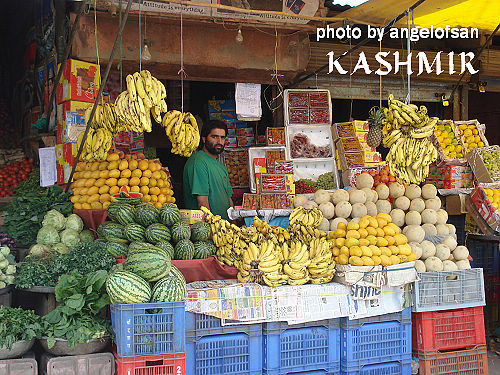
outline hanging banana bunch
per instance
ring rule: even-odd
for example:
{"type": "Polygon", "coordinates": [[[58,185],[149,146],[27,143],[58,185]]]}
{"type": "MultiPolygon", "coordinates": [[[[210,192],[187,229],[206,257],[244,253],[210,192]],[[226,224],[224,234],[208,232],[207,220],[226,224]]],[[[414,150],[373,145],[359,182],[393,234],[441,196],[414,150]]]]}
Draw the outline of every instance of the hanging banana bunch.
{"type": "Polygon", "coordinates": [[[161,123],[165,129],[165,131],[172,144],[172,153],[188,157],[197,149],[200,141],[200,133],[195,116],[188,112],[184,113],[173,109],[165,114],[161,123]]]}
{"type": "Polygon", "coordinates": [[[115,102],[116,113],[119,120],[124,123],[127,130],[138,132],[151,132],[152,129],[151,114],[155,121],[160,124],[162,120],[161,115],[162,112],[167,112],[167,106],[165,100],[166,94],[166,90],[163,84],[158,80],[147,70],[143,70],[140,72],[136,72],[126,77],[127,90],[122,92],[117,98],[115,102]]]}
{"type": "Polygon", "coordinates": [[[395,99],[392,94],[389,97],[389,104],[388,108],[384,108],[385,118],[382,122],[383,144],[390,149],[386,159],[390,172],[400,183],[409,184],[419,184],[426,178],[429,172],[429,165],[437,159],[437,151],[429,137],[433,135],[436,126],[439,119],[436,117],[429,117],[425,106],[418,107],[412,104],[407,104],[395,99]]]}
{"type": "MultiPolygon", "coordinates": [[[[114,135],[106,128],[99,128],[95,129],[90,126],[88,133],[82,152],[80,156],[80,160],[82,161],[105,160],[107,156],[108,152],[112,145],[114,135]]],[[[82,143],[84,134],[84,132],[81,132],[77,139],[76,145],[78,150],[82,143]]]]}

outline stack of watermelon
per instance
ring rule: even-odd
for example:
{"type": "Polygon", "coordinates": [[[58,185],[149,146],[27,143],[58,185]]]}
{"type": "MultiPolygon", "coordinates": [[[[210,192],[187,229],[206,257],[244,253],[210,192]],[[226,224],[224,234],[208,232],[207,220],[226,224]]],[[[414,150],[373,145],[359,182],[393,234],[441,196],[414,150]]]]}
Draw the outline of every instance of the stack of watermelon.
{"type": "Polygon", "coordinates": [[[204,222],[195,223],[192,227],[181,221],[181,213],[175,204],[166,204],[160,209],[149,203],[141,203],[135,206],[122,202],[110,203],[106,213],[111,220],[100,225],[97,231],[99,237],[98,241],[105,242],[107,251],[116,257],[127,257],[125,265],[119,265],[110,273],[106,285],[107,291],[113,303],[171,302],[184,299],[186,288],[186,282],[180,271],[170,263],[172,259],[185,260],[206,258],[216,252],[216,248],[210,238],[211,234],[210,226],[204,222]]]}

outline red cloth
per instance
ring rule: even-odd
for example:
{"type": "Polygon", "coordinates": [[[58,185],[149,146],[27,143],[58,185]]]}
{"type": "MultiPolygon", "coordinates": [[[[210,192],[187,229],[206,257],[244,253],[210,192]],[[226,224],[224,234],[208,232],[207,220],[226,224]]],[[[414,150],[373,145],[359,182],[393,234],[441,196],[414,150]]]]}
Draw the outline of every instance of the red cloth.
{"type": "Polygon", "coordinates": [[[215,256],[211,256],[205,259],[181,260],[172,260],[172,264],[178,268],[184,276],[187,283],[195,281],[203,281],[229,279],[236,279],[238,271],[235,267],[221,265],[215,256]]]}
{"type": "Polygon", "coordinates": [[[96,232],[99,225],[105,221],[107,217],[107,213],[106,209],[74,209],[73,212],[74,213],[81,217],[84,223],[85,227],[89,229],[93,232],[95,236],[97,236],[96,232]]]}

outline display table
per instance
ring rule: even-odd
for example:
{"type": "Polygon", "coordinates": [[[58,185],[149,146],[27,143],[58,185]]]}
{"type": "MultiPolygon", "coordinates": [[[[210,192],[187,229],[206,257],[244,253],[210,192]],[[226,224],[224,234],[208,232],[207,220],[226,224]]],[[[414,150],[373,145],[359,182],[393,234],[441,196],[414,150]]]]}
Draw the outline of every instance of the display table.
{"type": "Polygon", "coordinates": [[[181,260],[172,260],[172,264],[179,269],[184,276],[187,283],[195,281],[222,280],[225,279],[236,279],[238,271],[235,267],[225,266],[221,265],[215,256],[211,256],[205,259],[181,260]]]}

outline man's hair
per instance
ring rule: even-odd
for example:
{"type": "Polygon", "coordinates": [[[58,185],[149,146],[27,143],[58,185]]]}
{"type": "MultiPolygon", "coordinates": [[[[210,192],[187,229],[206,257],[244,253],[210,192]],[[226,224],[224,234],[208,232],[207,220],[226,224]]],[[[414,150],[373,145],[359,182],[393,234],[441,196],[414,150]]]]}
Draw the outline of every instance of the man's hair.
{"type": "Polygon", "coordinates": [[[225,132],[226,137],[227,135],[227,126],[225,122],[220,120],[210,120],[202,127],[201,136],[202,137],[207,137],[213,129],[223,129],[225,132]]]}

